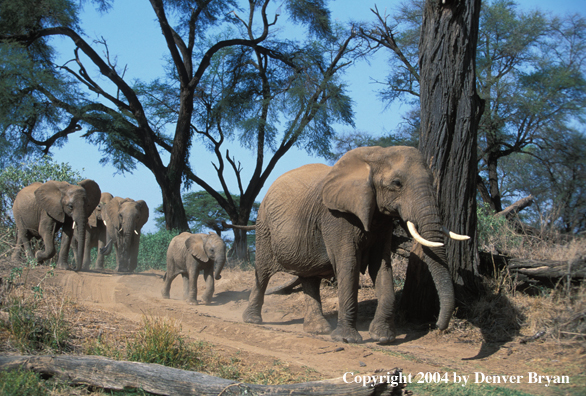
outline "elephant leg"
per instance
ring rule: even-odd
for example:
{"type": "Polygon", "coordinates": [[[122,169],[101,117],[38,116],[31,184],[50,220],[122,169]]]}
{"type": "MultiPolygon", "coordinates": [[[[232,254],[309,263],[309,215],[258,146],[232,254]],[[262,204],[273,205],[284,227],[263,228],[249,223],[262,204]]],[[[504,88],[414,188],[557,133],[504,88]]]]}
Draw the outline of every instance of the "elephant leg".
{"type": "Polygon", "coordinates": [[[189,284],[187,302],[192,305],[198,305],[197,298],[197,282],[199,275],[199,268],[195,267],[194,269],[193,267],[188,269],[188,275],[189,279],[188,286],[189,284]]]}
{"type": "Polygon", "coordinates": [[[273,269],[278,267],[270,246],[271,245],[270,236],[266,235],[266,231],[257,229],[257,252],[255,270],[255,281],[249,297],[249,303],[243,314],[243,321],[247,323],[262,323],[262,317],[261,313],[265,292],[271,277],[275,273],[273,269]]]}
{"type": "Polygon", "coordinates": [[[202,296],[202,302],[206,305],[210,305],[214,291],[215,286],[214,281],[213,270],[214,268],[213,263],[211,266],[207,266],[203,271],[203,274],[206,285],[206,289],[202,296]]]}
{"type": "Polygon", "coordinates": [[[264,298],[265,292],[272,274],[261,270],[255,269],[255,283],[251,291],[249,298],[249,303],[246,309],[243,313],[243,321],[247,323],[262,323],[262,319],[261,310],[264,303],[264,298]]]}
{"type": "Polygon", "coordinates": [[[23,248],[24,248],[27,259],[33,257],[32,249],[31,246],[30,239],[26,230],[26,229],[17,228],[17,238],[16,245],[13,251],[12,258],[13,261],[17,261],[20,260],[21,256],[20,254],[23,248]]]}
{"type": "MultiPolygon", "coordinates": [[[[58,231],[58,227],[53,221],[41,220],[39,227],[39,233],[43,241],[44,245],[44,251],[37,251],[35,255],[38,263],[40,263],[53,257],[56,252],[54,240],[56,232],[58,231]]],[[[68,269],[67,265],[64,267],[59,266],[59,262],[56,267],[59,269],[68,269]]]]}
{"type": "Polygon", "coordinates": [[[338,318],[337,327],[331,334],[332,340],[354,343],[362,342],[362,337],[356,329],[358,304],[359,266],[360,261],[356,256],[360,254],[352,250],[352,253],[344,255],[343,251],[340,252],[338,259],[334,261],[336,263],[336,276],[338,283],[338,318]]]}
{"type": "Polygon", "coordinates": [[[189,281],[189,277],[187,273],[182,273],[183,285],[183,299],[186,300],[189,298],[189,288],[190,286],[189,281]]]}
{"type": "Polygon", "coordinates": [[[133,272],[137,269],[138,260],[139,246],[140,236],[136,235],[134,235],[132,239],[131,244],[129,251],[129,266],[128,270],[129,272],[133,272]]]}
{"type": "Polygon", "coordinates": [[[300,278],[304,294],[305,294],[306,306],[306,311],[304,319],[304,331],[309,333],[320,334],[330,334],[332,330],[331,326],[325,318],[323,313],[320,295],[320,290],[321,278],[314,277],[308,278],[300,278]]]}
{"type": "Polygon", "coordinates": [[[172,272],[168,269],[164,277],[164,282],[163,287],[161,290],[162,297],[165,299],[169,299],[170,297],[170,291],[171,285],[173,281],[179,273],[175,272],[172,272]]]}
{"type": "Polygon", "coordinates": [[[395,302],[395,297],[393,277],[392,266],[390,260],[383,260],[382,264],[379,269],[376,278],[375,287],[375,291],[378,303],[374,317],[370,325],[369,330],[371,337],[381,343],[389,343],[395,340],[396,333],[394,324],[395,302]]]}
{"type": "Polygon", "coordinates": [[[68,259],[71,242],[73,234],[73,229],[69,226],[64,226],[62,232],[61,245],[58,258],[57,267],[63,269],[68,269],[68,259]]]}
{"type": "MultiPolygon", "coordinates": [[[[84,253],[82,263],[82,267],[81,265],[82,270],[87,271],[90,269],[91,263],[91,261],[92,235],[90,230],[86,231],[84,247],[84,253]]],[[[74,248],[75,253],[77,249],[74,248]]],[[[77,259],[76,257],[76,261],[77,263],[77,259]]],[[[89,226],[85,226],[88,227],[89,229],[89,226]]]]}

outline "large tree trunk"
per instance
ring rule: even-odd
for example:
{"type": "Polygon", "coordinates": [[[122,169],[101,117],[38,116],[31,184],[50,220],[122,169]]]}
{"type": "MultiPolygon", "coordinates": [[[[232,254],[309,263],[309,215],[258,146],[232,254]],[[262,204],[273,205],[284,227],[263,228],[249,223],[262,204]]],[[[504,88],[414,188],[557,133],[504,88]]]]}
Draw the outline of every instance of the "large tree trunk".
{"type": "Polygon", "coordinates": [[[166,229],[169,230],[190,231],[189,228],[185,211],[181,195],[181,184],[179,183],[172,187],[167,183],[158,182],[161,188],[163,200],[163,209],[165,217],[166,229]]]}
{"type": "MultiPolygon", "coordinates": [[[[443,222],[449,230],[472,237],[469,242],[446,240],[446,251],[448,264],[454,283],[457,301],[466,301],[477,289],[476,278],[479,260],[477,252],[476,221],[477,130],[483,104],[475,90],[475,58],[481,0],[427,0],[425,7],[419,47],[420,57],[421,124],[420,149],[428,162],[435,177],[438,201],[443,222]]],[[[437,314],[437,294],[426,265],[415,257],[411,257],[400,307],[413,320],[432,320],[437,314]]]]}

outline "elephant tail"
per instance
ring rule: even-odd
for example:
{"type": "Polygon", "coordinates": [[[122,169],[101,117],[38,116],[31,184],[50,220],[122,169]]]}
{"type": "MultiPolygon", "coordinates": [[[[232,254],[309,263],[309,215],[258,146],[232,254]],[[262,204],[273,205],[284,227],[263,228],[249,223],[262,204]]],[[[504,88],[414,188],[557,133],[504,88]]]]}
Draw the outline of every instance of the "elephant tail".
{"type": "Polygon", "coordinates": [[[167,277],[167,273],[166,271],[163,277],[163,281],[165,281],[167,277]]]}

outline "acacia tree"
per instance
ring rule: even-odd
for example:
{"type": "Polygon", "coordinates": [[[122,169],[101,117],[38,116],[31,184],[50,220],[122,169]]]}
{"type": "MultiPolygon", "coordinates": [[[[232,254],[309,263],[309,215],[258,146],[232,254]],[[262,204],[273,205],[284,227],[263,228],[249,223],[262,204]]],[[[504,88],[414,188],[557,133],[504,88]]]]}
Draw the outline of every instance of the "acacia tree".
{"type": "MultiPolygon", "coordinates": [[[[65,141],[68,135],[85,129],[84,137],[99,147],[104,156],[102,161],[110,162],[121,171],[131,171],[140,163],[153,173],[161,189],[166,226],[170,229],[188,230],[188,224],[181,196],[185,182],[195,182],[215,197],[236,224],[246,224],[254,200],[276,163],[292,146],[302,144],[311,149],[311,138],[303,139],[305,132],[331,131],[327,126],[332,109],[328,104],[334,99],[338,101],[336,118],[350,123],[352,115],[341,85],[334,77],[340,69],[350,64],[356,48],[349,46],[355,35],[348,31],[338,39],[332,35],[328,11],[323,0],[289,0],[282,3],[292,20],[307,29],[307,37],[321,41],[289,40],[275,36],[273,30],[279,26],[279,11],[270,19],[267,10],[271,0],[244,2],[244,8],[237,0],[215,1],[150,0],[150,4],[167,46],[169,75],[149,83],[126,81],[123,67],[118,66],[103,39],[90,44],[84,37],[77,23],[77,3],[69,0],[55,0],[40,7],[35,0],[1,2],[0,8],[1,26],[6,21],[27,22],[7,24],[0,37],[3,49],[9,46],[36,66],[30,49],[54,36],[70,39],[74,59],[59,66],[49,57],[43,58],[46,69],[59,80],[69,84],[69,90],[58,90],[40,80],[24,79],[4,96],[34,97],[30,106],[10,113],[1,122],[14,130],[27,146],[33,145],[45,152],[65,141]],[[226,126],[236,118],[222,114],[240,94],[252,101],[250,112],[256,112],[252,122],[242,119],[238,128],[253,144],[257,157],[254,174],[246,190],[239,177],[240,203],[236,205],[223,178],[226,160],[238,176],[240,171],[234,158],[221,151],[222,143],[233,135],[226,134],[226,126]],[[189,161],[195,135],[204,137],[217,155],[216,170],[226,193],[223,197],[197,176],[197,170],[189,161]],[[230,75],[217,79],[213,72],[223,58],[231,62],[230,75]],[[278,121],[287,122],[278,145],[275,137],[278,121]],[[59,115],[47,129],[48,117],[38,110],[43,109],[59,115]],[[224,31],[223,36],[212,42],[205,38],[211,32],[224,31]],[[270,110],[271,104],[284,90],[288,99],[282,99],[270,110]],[[291,118],[274,121],[283,114],[292,114],[291,118]],[[273,156],[267,161],[263,157],[274,148],[273,156]],[[275,91],[279,83],[288,88],[275,91]]],[[[95,0],[106,10],[110,1],[95,0]]],[[[241,246],[246,249],[245,234],[241,246]]]]}
{"type": "MultiPolygon", "coordinates": [[[[514,154],[538,155],[542,153],[551,156],[552,141],[558,140],[557,135],[572,134],[572,124],[579,122],[586,108],[586,39],[586,20],[576,14],[560,18],[549,18],[539,12],[522,13],[517,10],[514,1],[498,0],[484,7],[481,17],[481,28],[478,46],[478,87],[480,96],[485,99],[485,111],[479,128],[480,176],[478,180],[478,189],[484,202],[495,212],[503,210],[503,195],[500,187],[505,183],[500,164],[503,159],[514,154]]],[[[541,157],[542,163],[547,162],[547,157],[541,157]]],[[[571,160],[571,154],[565,158],[571,160]]]]}

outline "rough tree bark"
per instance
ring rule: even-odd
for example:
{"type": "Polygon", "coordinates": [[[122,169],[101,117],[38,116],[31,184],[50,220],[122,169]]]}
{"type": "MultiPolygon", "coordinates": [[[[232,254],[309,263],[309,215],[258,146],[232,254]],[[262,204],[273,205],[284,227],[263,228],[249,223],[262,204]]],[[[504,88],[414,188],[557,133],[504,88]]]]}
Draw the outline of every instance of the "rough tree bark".
{"type": "MultiPolygon", "coordinates": [[[[430,166],[435,177],[439,207],[446,227],[457,233],[471,236],[470,242],[446,240],[446,249],[448,264],[455,286],[457,305],[477,292],[478,260],[476,230],[476,224],[477,128],[483,108],[483,102],[476,93],[475,59],[479,22],[480,0],[426,0],[419,47],[421,120],[420,149],[430,166]]],[[[431,276],[424,263],[411,257],[400,307],[411,320],[424,321],[432,320],[439,308],[436,291],[431,276]]]]}

